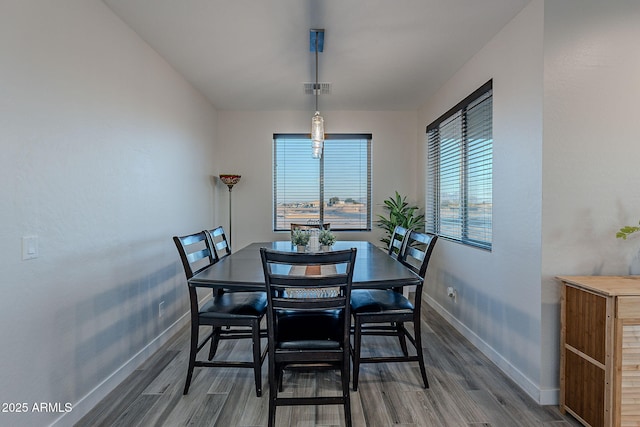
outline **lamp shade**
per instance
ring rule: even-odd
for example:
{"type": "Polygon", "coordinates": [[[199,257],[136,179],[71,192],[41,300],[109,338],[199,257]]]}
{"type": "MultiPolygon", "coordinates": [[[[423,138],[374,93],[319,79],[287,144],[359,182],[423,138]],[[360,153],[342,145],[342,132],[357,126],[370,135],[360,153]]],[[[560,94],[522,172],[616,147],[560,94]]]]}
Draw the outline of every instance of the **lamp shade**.
{"type": "Polygon", "coordinates": [[[235,174],[220,174],[219,176],[222,182],[228,186],[230,191],[234,185],[238,183],[241,177],[241,175],[235,174]]]}
{"type": "Polygon", "coordinates": [[[312,145],[312,157],[318,159],[321,157],[322,153],[324,138],[324,119],[317,110],[312,119],[311,135],[312,145]]]}

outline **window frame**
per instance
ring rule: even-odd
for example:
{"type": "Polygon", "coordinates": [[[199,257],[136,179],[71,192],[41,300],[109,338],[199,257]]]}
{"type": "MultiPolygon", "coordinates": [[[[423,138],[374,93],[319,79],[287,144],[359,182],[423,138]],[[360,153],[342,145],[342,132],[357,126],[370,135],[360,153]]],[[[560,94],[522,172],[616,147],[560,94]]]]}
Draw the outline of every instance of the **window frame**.
{"type": "Polygon", "coordinates": [[[426,150],[427,154],[425,223],[426,230],[446,239],[470,246],[491,251],[493,246],[493,97],[493,90],[492,79],[484,84],[433,122],[426,127],[426,150]],[[469,236],[469,212],[470,208],[469,191],[470,184],[469,180],[470,162],[467,116],[468,108],[481,104],[489,99],[491,103],[490,128],[491,136],[482,147],[482,151],[488,148],[490,159],[490,167],[483,166],[482,172],[489,172],[482,179],[478,179],[475,183],[488,181],[491,188],[489,218],[482,221],[482,229],[488,238],[484,239],[473,238],[469,236]],[[441,187],[443,175],[440,168],[443,145],[440,133],[442,125],[446,125],[455,120],[460,117],[460,153],[457,165],[459,177],[459,236],[455,232],[450,233],[444,232],[442,224],[441,187]],[[431,136],[437,133],[437,141],[431,136]],[[436,147],[438,152],[432,152],[436,147]]]}
{"type": "MultiPolygon", "coordinates": [[[[372,178],[373,174],[372,169],[372,134],[368,133],[337,133],[335,134],[325,134],[325,143],[321,158],[315,161],[319,162],[318,174],[318,185],[319,183],[318,195],[320,203],[319,207],[318,218],[312,222],[331,223],[331,229],[335,231],[358,232],[370,232],[372,229],[372,178]],[[364,227],[360,228],[346,228],[333,225],[336,223],[329,219],[325,218],[325,202],[323,202],[325,197],[325,151],[327,147],[326,141],[334,140],[366,140],[366,205],[366,223],[364,227]]],[[[272,167],[272,216],[273,232],[290,231],[290,228],[282,228],[278,220],[278,193],[277,171],[278,139],[282,140],[286,138],[303,140],[306,148],[308,146],[309,156],[311,159],[311,139],[310,134],[284,133],[274,133],[273,136],[272,156],[273,154],[272,167]]],[[[305,220],[292,219],[288,222],[305,222],[305,220]]]]}

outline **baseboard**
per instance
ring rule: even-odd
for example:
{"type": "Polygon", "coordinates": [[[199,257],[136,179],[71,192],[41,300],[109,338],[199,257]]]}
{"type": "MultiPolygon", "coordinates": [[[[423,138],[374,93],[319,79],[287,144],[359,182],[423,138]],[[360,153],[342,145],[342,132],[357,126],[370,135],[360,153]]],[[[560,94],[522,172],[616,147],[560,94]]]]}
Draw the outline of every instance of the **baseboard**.
{"type": "Polygon", "coordinates": [[[78,401],[73,404],[72,411],[63,414],[50,425],[53,427],[74,425],[87,414],[102,400],[159,349],[183,327],[189,323],[189,313],[185,313],[153,340],[121,366],[92,390],[78,401]]]}
{"type": "MultiPolygon", "coordinates": [[[[52,423],[51,427],[66,426],[75,424],[131,374],[145,361],[159,349],[176,333],[189,322],[189,313],[186,313],[164,331],[86,395],[73,405],[73,410],[64,414],[52,423]]],[[[559,389],[541,389],[465,325],[453,316],[432,298],[426,294],[424,301],[428,304],[487,357],[502,371],[519,386],[535,401],[541,405],[557,405],[559,401],[559,389]]]]}
{"type": "Polygon", "coordinates": [[[541,389],[518,369],[514,366],[499,353],[465,325],[452,315],[434,299],[428,295],[424,295],[424,301],[430,306],[487,357],[503,372],[512,380],[527,394],[540,405],[557,405],[559,402],[559,389],[541,389]]]}

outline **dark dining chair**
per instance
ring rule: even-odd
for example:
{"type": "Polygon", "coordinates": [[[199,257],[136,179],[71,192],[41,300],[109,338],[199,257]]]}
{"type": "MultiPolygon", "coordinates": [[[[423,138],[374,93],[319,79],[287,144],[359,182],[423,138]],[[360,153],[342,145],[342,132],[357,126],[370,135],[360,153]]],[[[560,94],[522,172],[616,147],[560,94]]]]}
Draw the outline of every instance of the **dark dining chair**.
{"type": "Polygon", "coordinates": [[[421,305],[423,284],[429,260],[437,239],[437,235],[411,231],[405,239],[402,249],[398,257],[398,261],[404,264],[422,278],[416,289],[413,303],[403,295],[401,288],[377,289],[358,289],[353,291],[351,297],[351,312],[354,320],[353,333],[353,389],[357,391],[360,365],[366,363],[418,362],[425,389],[429,387],[425,368],[421,338],[421,305]],[[379,356],[361,357],[362,339],[364,335],[394,336],[398,337],[403,355],[391,356],[379,356]],[[408,339],[415,348],[415,354],[409,354],[406,342],[408,339]],[[413,322],[413,332],[410,333],[404,322],[413,322]]]}
{"type": "Polygon", "coordinates": [[[302,253],[282,252],[260,248],[268,298],[267,321],[269,357],[269,427],[275,426],[276,408],[280,406],[307,405],[343,405],[346,426],[351,426],[351,411],[349,391],[350,361],[350,320],[349,305],[356,249],[319,253],[302,253]],[[340,371],[342,386],[339,396],[278,396],[283,389],[283,370],[298,370],[336,369],[340,371]],[[301,273],[293,273],[297,269],[302,269],[301,273]]]}
{"type": "Polygon", "coordinates": [[[211,230],[206,230],[211,240],[211,244],[216,255],[220,259],[221,259],[231,254],[231,249],[229,244],[223,227],[219,226],[211,230]]]}
{"type": "Polygon", "coordinates": [[[404,241],[408,233],[408,229],[399,225],[394,228],[394,230],[390,238],[388,249],[388,254],[393,257],[397,259],[401,252],[404,241]]]}
{"type": "MultiPolygon", "coordinates": [[[[187,395],[191,383],[194,367],[239,367],[252,368],[254,372],[256,396],[262,396],[262,378],[261,367],[266,355],[266,349],[262,351],[260,342],[261,336],[260,323],[266,312],[267,299],[265,292],[214,293],[206,303],[200,304],[196,287],[187,284],[190,300],[191,326],[191,341],[187,376],[183,394],[187,395]],[[220,340],[235,340],[238,339],[251,339],[253,344],[252,361],[213,360],[220,340]],[[196,360],[197,353],[209,342],[211,342],[207,361],[196,360]],[[212,330],[201,343],[199,333],[200,326],[211,326],[212,330]]],[[[181,259],[187,281],[196,274],[218,262],[206,233],[202,232],[173,238],[181,259]]]]}

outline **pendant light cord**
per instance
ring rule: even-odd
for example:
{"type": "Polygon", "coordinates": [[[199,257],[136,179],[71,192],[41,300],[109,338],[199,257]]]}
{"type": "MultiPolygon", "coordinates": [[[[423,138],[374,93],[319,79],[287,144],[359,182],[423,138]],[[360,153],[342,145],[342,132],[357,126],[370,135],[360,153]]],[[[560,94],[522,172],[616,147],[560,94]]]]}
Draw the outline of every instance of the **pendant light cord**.
{"type": "Polygon", "coordinates": [[[315,66],[315,70],[316,78],[314,90],[315,94],[315,110],[318,111],[318,95],[319,91],[318,82],[318,32],[316,32],[315,43],[315,62],[316,62],[315,66]]]}

